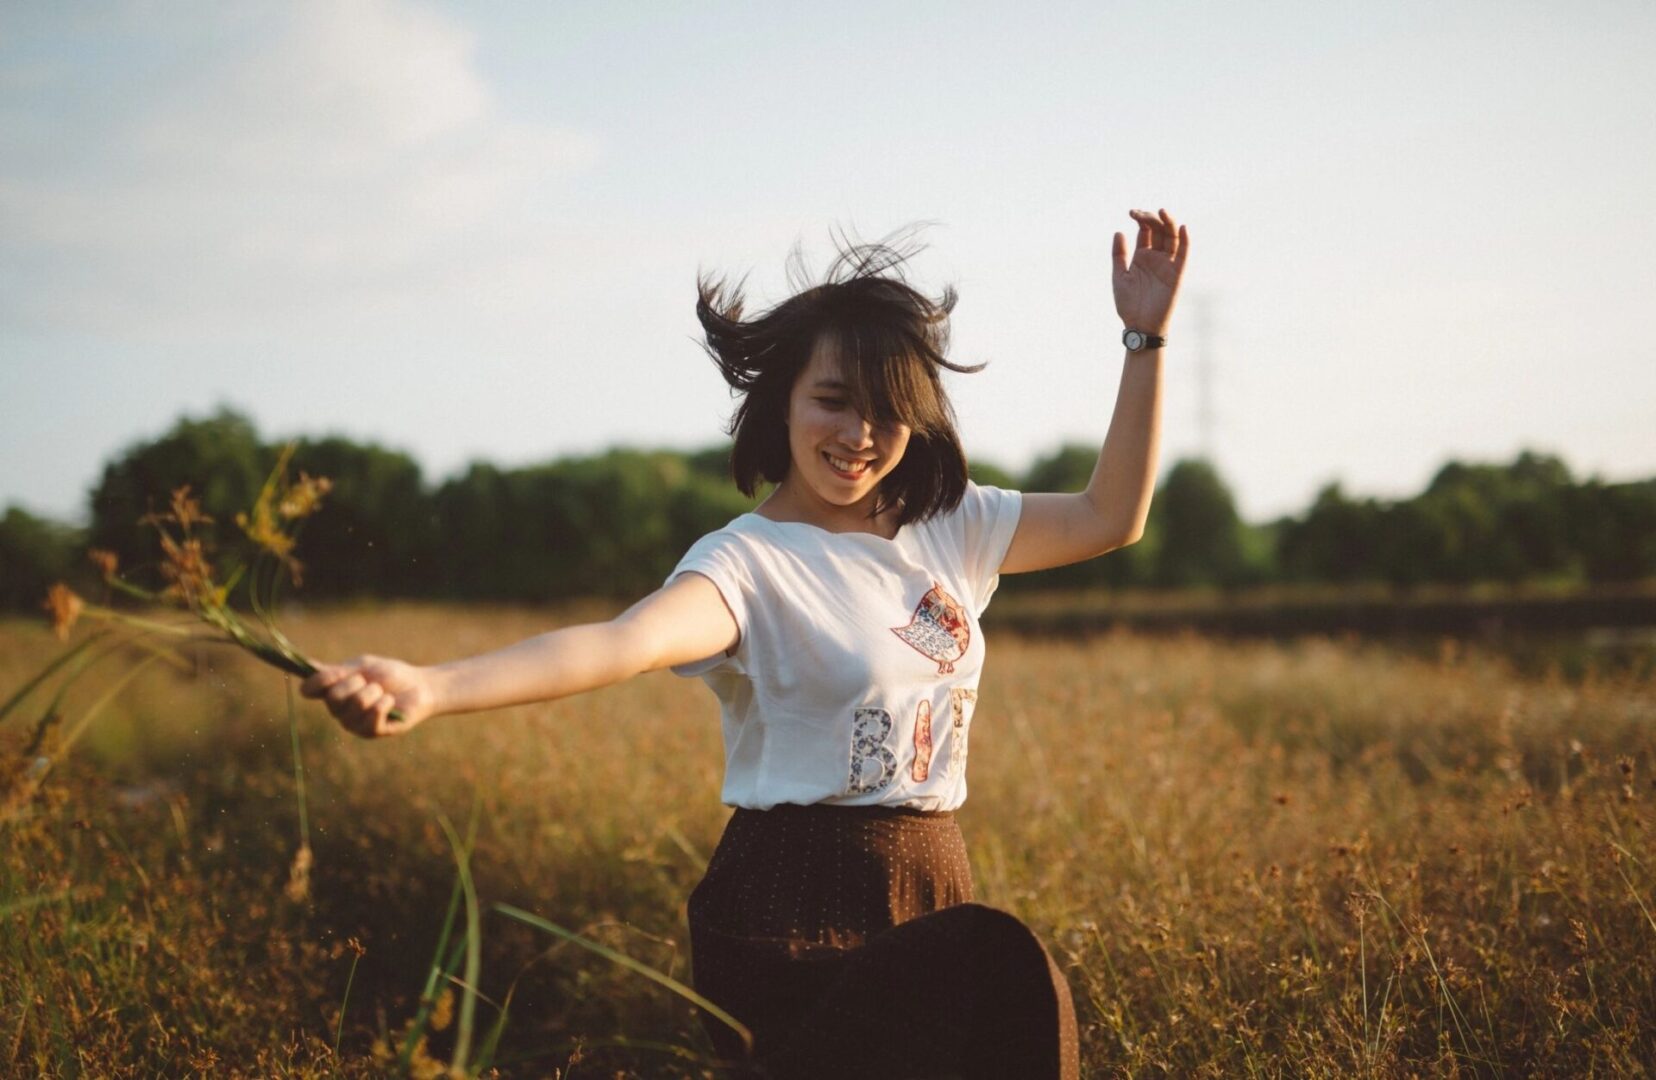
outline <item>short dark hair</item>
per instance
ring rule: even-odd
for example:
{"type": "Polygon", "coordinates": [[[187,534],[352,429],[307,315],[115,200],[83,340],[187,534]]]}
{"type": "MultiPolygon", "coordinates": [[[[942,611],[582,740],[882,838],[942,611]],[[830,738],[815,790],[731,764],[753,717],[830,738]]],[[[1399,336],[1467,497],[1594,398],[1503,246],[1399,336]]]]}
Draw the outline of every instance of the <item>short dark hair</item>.
{"type": "Polygon", "coordinates": [[[959,505],[967,484],[967,461],[955,428],[956,419],[940,378],[940,368],[971,374],[986,365],[960,366],[947,359],[949,317],[958,296],[951,286],[934,300],[907,283],[904,264],[919,250],[910,228],[873,244],[836,238],[837,256],[820,282],[811,285],[798,248],[789,261],[789,278],[796,294],[751,319],[745,319],[742,286],[704,275],[698,277],[697,315],[705,334],[704,348],[741,401],[728,426],[732,436],[731,471],[738,488],[751,498],[762,480],[778,484],[792,467],[786,415],[792,389],[819,342],[832,343],[843,371],[849,404],[862,416],[877,422],[899,422],[912,429],[908,446],[898,466],[880,483],[874,514],[899,505],[898,525],[924,520],[959,505]]]}

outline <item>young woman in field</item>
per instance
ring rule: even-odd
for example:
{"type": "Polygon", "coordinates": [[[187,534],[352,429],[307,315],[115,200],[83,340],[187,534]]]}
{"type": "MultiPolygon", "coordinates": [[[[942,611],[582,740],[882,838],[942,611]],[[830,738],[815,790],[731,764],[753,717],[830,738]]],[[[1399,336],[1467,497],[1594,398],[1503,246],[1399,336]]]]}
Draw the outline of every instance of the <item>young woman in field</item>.
{"type": "MultiPolygon", "coordinates": [[[[322,668],[303,685],[350,730],[366,738],[404,733],[430,717],[560,698],[662,668],[703,678],[720,700],[727,760],[722,800],[736,809],[689,906],[695,986],[753,1029],[757,1059],[772,1076],[1076,1077],[1076,1023],[1067,984],[1035,937],[1013,916],[976,904],[955,810],[964,801],[967,740],[985,651],[978,621],[1002,575],[1085,561],[1140,538],[1155,479],[1164,340],[1188,252],[1188,234],[1166,213],[1135,212],[1137,247],[1115,234],[1113,289],[1127,351],[1114,414],[1088,489],[1076,494],[1027,494],[971,483],[939,370],[976,371],[945,359],[952,290],[933,302],[902,279],[902,254],[877,244],[845,250],[823,282],[748,320],[739,294],[704,280],[698,306],[709,352],[742,401],[732,421],[734,479],[745,493],[775,483],[764,503],[693,545],[661,588],[609,622],[563,628],[492,653],[427,668],[372,656],[322,668]]],[[[744,1047],[724,1025],[708,1025],[719,1051],[737,1059],[744,1047]]]]}

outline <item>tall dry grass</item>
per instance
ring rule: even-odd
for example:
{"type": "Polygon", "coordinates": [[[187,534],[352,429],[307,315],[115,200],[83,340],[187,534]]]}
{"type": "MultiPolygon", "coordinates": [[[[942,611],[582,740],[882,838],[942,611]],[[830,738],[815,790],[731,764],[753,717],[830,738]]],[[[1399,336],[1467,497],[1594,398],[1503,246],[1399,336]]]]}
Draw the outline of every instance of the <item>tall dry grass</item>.
{"type": "MultiPolygon", "coordinates": [[[[1065,968],[1075,993],[1088,1075],[1641,1075],[1656,1058],[1656,845],[1651,841],[1656,691],[1631,676],[1524,677],[1491,655],[1450,648],[1427,660],[1357,643],[1239,644],[1112,636],[1088,642],[993,639],[972,737],[971,794],[962,817],[981,899],[1026,918],[1065,968]]],[[[361,743],[307,704],[298,720],[313,860],[308,900],[287,894],[300,832],[286,703],[279,675],[221,650],[202,654],[198,676],[150,670],[102,717],[0,844],[0,1071],[50,1075],[379,1075],[418,1005],[457,870],[439,818],[477,825],[469,866],[483,907],[480,1026],[511,996],[496,1063],[503,1075],[712,1075],[696,1020],[682,1001],[606,961],[487,910],[496,901],[534,912],[683,979],[688,965],[684,903],[723,824],[716,705],[700,684],[659,673],[584,698],[430,723],[404,739],[361,743]]],[[[315,656],[342,657],[369,650],[429,661],[487,649],[585,614],[403,607],[284,616],[284,627],[315,656]]],[[[0,623],[0,698],[57,647],[42,628],[0,623]]],[[[453,1051],[453,1002],[442,1002],[420,1059],[429,1073],[453,1051]]],[[[0,731],[0,752],[12,757],[37,717],[29,708],[0,731]]]]}

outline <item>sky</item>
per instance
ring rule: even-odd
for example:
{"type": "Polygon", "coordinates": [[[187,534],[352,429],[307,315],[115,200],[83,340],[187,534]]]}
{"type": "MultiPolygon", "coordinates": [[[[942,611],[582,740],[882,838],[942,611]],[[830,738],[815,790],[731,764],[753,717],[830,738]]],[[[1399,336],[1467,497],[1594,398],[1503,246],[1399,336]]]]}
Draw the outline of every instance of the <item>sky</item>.
{"type": "Polygon", "coordinates": [[[1209,450],[1250,521],[1303,511],[1325,483],[1387,499],[1416,493],[1446,460],[1507,461],[1526,448],[1559,455],[1579,474],[1619,480],[1656,477],[1656,187],[1656,5],[1640,2],[1154,3],[514,4],[363,2],[38,4],[0,0],[0,504],[79,521],[104,461],[222,403],[250,415],[266,439],[336,433],[406,451],[437,482],[478,459],[515,466],[621,445],[692,448],[719,443],[733,401],[696,342],[696,274],[746,275],[751,309],[785,298],[784,260],[796,243],[820,269],[840,228],[872,240],[911,223],[928,222],[912,278],[930,291],[958,287],[952,358],[989,367],[947,380],[969,454],[1017,471],[1063,442],[1103,443],[1123,359],[1109,281],[1109,241],[1134,207],[1167,208],[1191,229],[1191,260],[1167,355],[1162,462],[1209,450]],[[1212,422],[1200,422],[1204,367],[1212,422]]]}

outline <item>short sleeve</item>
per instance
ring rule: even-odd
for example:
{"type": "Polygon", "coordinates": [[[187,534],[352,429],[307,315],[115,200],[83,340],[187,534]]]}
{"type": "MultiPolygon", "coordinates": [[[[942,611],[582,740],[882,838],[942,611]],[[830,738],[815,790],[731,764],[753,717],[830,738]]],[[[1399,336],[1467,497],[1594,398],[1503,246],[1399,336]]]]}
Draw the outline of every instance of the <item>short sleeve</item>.
{"type": "Polygon", "coordinates": [[[752,575],[740,557],[736,540],[730,533],[719,531],[702,536],[686,553],[663,584],[669,584],[685,572],[693,572],[703,575],[715,585],[736,622],[740,637],[736,653],[730,656],[719,653],[703,659],[673,666],[670,670],[681,676],[694,677],[706,674],[727,665],[734,671],[741,672],[743,668],[740,657],[746,651],[749,635],[749,602],[753,589],[752,575]]]}
{"type": "Polygon", "coordinates": [[[1018,491],[969,482],[958,511],[963,564],[977,615],[983,613],[998,585],[999,569],[1010,546],[1020,518],[1022,495],[1018,491]]]}

